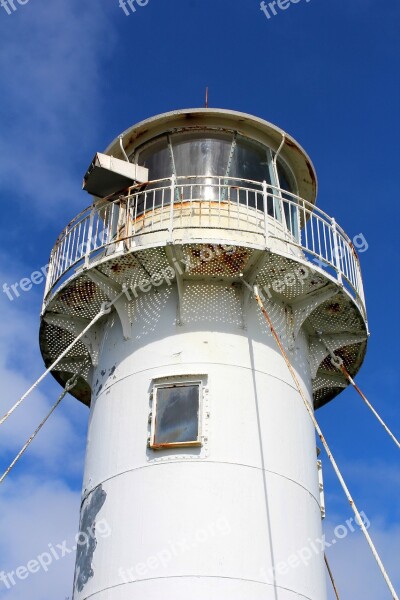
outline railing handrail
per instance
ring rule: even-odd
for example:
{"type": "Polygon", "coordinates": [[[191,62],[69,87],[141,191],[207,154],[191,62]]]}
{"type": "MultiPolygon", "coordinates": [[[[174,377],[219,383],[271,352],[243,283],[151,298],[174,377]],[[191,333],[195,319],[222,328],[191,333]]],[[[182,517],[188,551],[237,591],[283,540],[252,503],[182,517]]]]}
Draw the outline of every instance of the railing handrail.
{"type": "MultiPolygon", "coordinates": [[[[99,200],[102,209],[105,202],[118,204],[123,199],[133,198],[147,191],[148,192],[152,190],[154,185],[160,183],[165,182],[165,186],[157,187],[157,190],[166,190],[170,189],[171,183],[171,177],[153,180],[129,187],[127,193],[118,195],[114,194],[110,197],[99,200]],[[130,190],[137,190],[133,194],[130,190]]],[[[184,183],[179,184],[179,180],[183,180],[204,179],[202,180],[217,179],[223,181],[223,183],[211,183],[206,185],[217,188],[238,187],[229,185],[230,181],[241,182],[259,186],[259,191],[263,192],[263,182],[230,176],[218,175],[191,175],[189,176],[176,176],[176,183],[177,187],[191,185],[191,183],[184,184],[184,183]]],[[[267,182],[267,188],[277,191],[277,195],[284,195],[284,200],[290,201],[291,199],[302,208],[308,209],[315,216],[325,217],[327,221],[332,222],[332,218],[324,211],[314,204],[291,192],[267,182]]],[[[70,221],[57,238],[56,243],[62,238],[64,233],[70,230],[86,212],[90,211],[97,203],[95,202],[84,209],[70,221]]],[[[338,224],[337,227],[343,237],[348,243],[352,243],[350,238],[338,224]]],[[[238,186],[243,190],[254,192],[254,188],[250,188],[243,186],[238,186]]]]}
{"type": "MultiPolygon", "coordinates": [[[[263,191],[263,182],[247,179],[222,175],[192,175],[188,176],[176,176],[176,184],[178,188],[191,185],[191,183],[178,183],[182,180],[204,179],[202,180],[217,179],[223,182],[216,184],[217,183],[206,184],[212,187],[223,188],[236,186],[229,185],[229,182],[241,182],[259,186],[259,192],[263,191]]],[[[290,201],[291,199],[298,205],[309,210],[315,216],[324,217],[327,221],[332,222],[332,218],[323,210],[311,202],[294,193],[279,187],[271,183],[266,182],[268,188],[277,192],[276,196],[280,194],[284,195],[284,200],[290,201]]],[[[158,190],[169,189],[171,184],[171,178],[164,178],[162,179],[152,180],[145,183],[137,184],[128,188],[128,192],[121,198],[129,198],[134,197],[144,192],[153,189],[151,186],[158,183],[166,182],[166,186],[158,187],[158,190]],[[130,190],[138,190],[130,194],[130,190]]],[[[337,223],[337,228],[344,239],[351,244],[351,240],[342,228],[337,223]]],[[[250,188],[240,185],[240,189],[255,192],[254,188],[250,188]]],[[[119,203],[121,196],[112,200],[119,203]]]]}
{"type": "MultiPolygon", "coordinates": [[[[95,202],[80,212],[61,232],[52,251],[45,297],[58,281],[75,265],[84,258],[87,267],[92,253],[110,245],[116,238],[107,231],[106,237],[102,236],[100,243],[91,248],[93,240],[93,228],[95,228],[95,239],[108,228],[128,227],[128,221],[121,222],[121,207],[126,206],[133,211],[133,223],[139,218],[147,219],[146,215],[151,214],[154,222],[155,211],[163,219],[163,211],[168,212],[168,228],[170,236],[174,227],[175,211],[183,210],[184,203],[218,203],[220,211],[230,204],[237,208],[237,219],[242,219],[244,209],[249,220],[249,210],[263,215],[263,232],[266,240],[271,219],[282,224],[279,229],[275,225],[278,235],[271,236],[298,247],[321,260],[336,270],[339,283],[345,278],[360,300],[364,310],[364,299],[361,272],[357,253],[351,240],[333,218],[310,202],[293,193],[269,183],[229,176],[205,175],[191,175],[159,179],[132,186],[123,194],[110,196],[95,202]],[[218,198],[208,199],[201,196],[193,197],[193,189],[198,190],[212,189],[218,191],[218,198]],[[272,198],[273,217],[265,208],[265,201],[272,198]],[[249,204],[249,195],[255,198],[254,206],[249,204]],[[220,190],[230,190],[228,199],[220,190]],[[106,224],[99,234],[99,223],[106,224]],[[176,193],[182,197],[181,201],[176,201],[176,193]],[[293,230],[294,226],[298,234],[297,242],[293,230]],[[147,204],[148,197],[152,198],[152,203],[147,204]],[[258,200],[264,208],[260,210],[258,200]],[[285,223],[288,217],[291,223],[285,223]],[[321,234],[325,243],[321,243],[321,234]],[[243,193],[246,200],[243,204],[243,193]]],[[[126,212],[124,219],[132,219],[126,212]]]]}
{"type": "MultiPolygon", "coordinates": [[[[234,181],[259,186],[261,192],[263,188],[263,181],[254,180],[230,176],[220,175],[188,175],[183,176],[176,176],[176,183],[179,188],[179,180],[208,179],[217,179],[222,181],[224,183],[216,184],[210,184],[219,187],[231,187],[228,183],[234,181]]],[[[171,177],[148,181],[144,183],[136,184],[128,188],[128,193],[125,194],[125,197],[132,196],[136,193],[143,193],[146,189],[150,190],[152,185],[159,183],[166,182],[164,189],[167,189],[170,185],[171,177]],[[133,194],[129,193],[132,190],[138,190],[133,194]]],[[[313,203],[299,196],[294,193],[268,182],[267,182],[267,187],[289,196],[296,200],[309,206],[311,210],[315,210],[330,219],[329,215],[313,203]]],[[[239,186],[243,189],[247,189],[254,192],[254,188],[247,188],[244,186],[239,186]]]]}

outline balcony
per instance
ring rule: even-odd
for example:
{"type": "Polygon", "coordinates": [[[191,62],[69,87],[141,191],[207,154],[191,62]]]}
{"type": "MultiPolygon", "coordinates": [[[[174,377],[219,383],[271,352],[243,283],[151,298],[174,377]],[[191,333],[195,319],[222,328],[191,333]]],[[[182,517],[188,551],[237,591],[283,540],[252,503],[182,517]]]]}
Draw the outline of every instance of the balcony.
{"type": "Polygon", "coordinates": [[[359,260],[352,242],[334,219],[304,199],[267,183],[226,177],[187,176],[154,181],[132,187],[122,196],[100,200],[75,217],[59,236],[51,254],[44,301],[44,309],[64,283],[84,271],[113,258],[142,249],[164,246],[168,244],[200,243],[230,244],[247,248],[263,249],[311,267],[315,271],[323,272],[326,277],[340,285],[354,301],[365,319],[365,302],[359,260]]]}

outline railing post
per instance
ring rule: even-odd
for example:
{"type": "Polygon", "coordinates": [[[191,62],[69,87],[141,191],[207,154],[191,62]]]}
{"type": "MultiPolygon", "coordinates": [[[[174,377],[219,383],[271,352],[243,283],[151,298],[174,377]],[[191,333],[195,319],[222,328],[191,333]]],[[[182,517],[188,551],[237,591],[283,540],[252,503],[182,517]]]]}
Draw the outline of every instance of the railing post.
{"type": "Polygon", "coordinates": [[[265,245],[268,246],[269,231],[268,214],[268,195],[267,182],[264,180],[262,184],[263,192],[263,198],[264,220],[264,229],[265,245]]]}
{"type": "Polygon", "coordinates": [[[332,218],[332,227],[334,243],[334,254],[335,260],[338,279],[338,280],[341,285],[343,284],[342,277],[342,273],[339,253],[338,234],[337,229],[336,222],[334,218],[332,218]]]}
{"type": "Polygon", "coordinates": [[[365,299],[363,283],[360,263],[358,255],[353,246],[353,249],[352,247],[355,264],[356,278],[356,293],[361,302],[363,310],[364,317],[366,318],[365,303],[365,299]]]}
{"type": "Polygon", "coordinates": [[[54,247],[50,254],[49,263],[49,267],[46,274],[46,280],[44,294],[43,303],[43,307],[44,309],[44,304],[48,294],[52,285],[52,279],[54,267],[54,258],[56,254],[55,248],[54,247]]]}
{"type": "Polygon", "coordinates": [[[90,213],[89,222],[88,235],[87,233],[88,242],[86,242],[85,255],[85,267],[89,267],[89,262],[92,243],[94,213],[95,209],[93,204],[92,209],[90,213]]]}
{"type": "Polygon", "coordinates": [[[173,228],[174,210],[174,206],[176,187],[176,175],[172,174],[171,178],[170,195],[171,195],[170,200],[170,212],[169,233],[170,240],[172,243],[173,239],[173,228]]]}
{"type": "Polygon", "coordinates": [[[94,214],[94,207],[92,204],[92,210],[90,211],[88,235],[87,236],[88,242],[86,242],[85,253],[85,267],[88,267],[89,265],[90,251],[92,247],[93,224],[94,214]]]}
{"type": "MultiPolygon", "coordinates": [[[[362,304],[362,309],[364,317],[367,321],[367,319],[365,304],[365,296],[362,277],[361,270],[359,263],[357,263],[358,271],[358,294],[362,304]]],[[[368,325],[367,323],[367,327],[368,329],[368,325]]]]}

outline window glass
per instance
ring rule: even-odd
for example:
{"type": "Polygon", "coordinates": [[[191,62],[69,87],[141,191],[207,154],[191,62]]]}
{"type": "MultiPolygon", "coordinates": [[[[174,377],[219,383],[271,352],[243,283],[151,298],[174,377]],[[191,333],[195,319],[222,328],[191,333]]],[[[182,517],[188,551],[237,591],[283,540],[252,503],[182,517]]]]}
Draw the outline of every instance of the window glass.
{"type": "MultiPolygon", "coordinates": [[[[264,201],[261,184],[264,180],[271,185],[271,167],[268,147],[233,132],[205,131],[191,131],[183,133],[170,133],[170,148],[165,135],[139,151],[138,163],[149,169],[149,181],[169,178],[175,172],[178,178],[178,185],[175,201],[183,202],[190,201],[231,202],[264,211],[264,201]],[[256,182],[238,185],[233,179],[244,179],[256,182]],[[199,177],[187,183],[182,177],[199,177]]],[[[171,203],[169,184],[160,182],[151,184],[151,188],[166,188],[150,198],[153,204],[150,209],[171,203]]],[[[282,221],[278,198],[272,188],[268,188],[267,213],[277,220],[282,221]]],[[[149,209],[144,196],[137,199],[137,215],[149,209]]],[[[292,191],[283,168],[279,165],[282,177],[281,188],[292,191]]],[[[288,222],[293,215],[288,214],[288,222]]]]}
{"type": "Polygon", "coordinates": [[[280,185],[281,189],[283,189],[289,192],[294,193],[295,193],[293,186],[290,182],[290,177],[287,173],[285,168],[283,167],[282,163],[278,162],[278,173],[280,185]]]}
{"type": "Polygon", "coordinates": [[[271,183],[267,155],[267,149],[264,147],[255,143],[239,137],[237,141],[236,149],[233,157],[229,176],[236,177],[261,182],[265,180],[267,183],[271,183]]]}
{"type": "MultiPolygon", "coordinates": [[[[266,148],[259,144],[238,136],[230,164],[229,159],[232,150],[233,134],[223,134],[216,132],[198,132],[191,134],[171,134],[170,138],[177,176],[228,176],[252,180],[260,182],[265,181],[271,184],[266,148]]],[[[144,148],[139,154],[138,164],[149,169],[149,180],[155,180],[170,177],[173,173],[173,168],[170,151],[166,136],[158,141],[144,148]]]]}
{"type": "Polygon", "coordinates": [[[229,136],[222,136],[217,134],[203,133],[205,134],[198,133],[194,136],[190,135],[175,135],[171,137],[177,176],[197,175],[198,176],[222,176],[226,174],[233,139],[233,135],[229,136]]]}
{"type": "Polygon", "coordinates": [[[156,447],[172,445],[192,445],[199,444],[199,395],[200,389],[199,385],[192,384],[190,385],[180,385],[160,387],[156,387],[156,395],[155,412],[153,424],[152,446],[156,447]]]}
{"type": "MultiPolygon", "coordinates": [[[[282,195],[283,199],[283,205],[286,225],[289,230],[297,240],[299,234],[298,225],[298,206],[295,198],[287,194],[283,193],[282,195]]],[[[288,174],[282,163],[278,162],[278,172],[280,188],[291,193],[297,193],[291,181],[291,178],[288,174]]]]}
{"type": "Polygon", "coordinates": [[[152,181],[165,178],[169,178],[173,173],[173,169],[171,157],[168,145],[167,138],[163,136],[163,138],[147,146],[144,150],[140,152],[138,161],[139,165],[149,169],[149,181],[152,181]]]}

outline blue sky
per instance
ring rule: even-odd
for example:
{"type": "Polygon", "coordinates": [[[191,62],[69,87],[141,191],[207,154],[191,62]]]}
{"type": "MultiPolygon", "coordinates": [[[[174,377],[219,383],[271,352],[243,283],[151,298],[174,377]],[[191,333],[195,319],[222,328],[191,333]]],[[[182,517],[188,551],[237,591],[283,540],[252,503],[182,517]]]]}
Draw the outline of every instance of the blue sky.
{"type": "MultiPolygon", "coordinates": [[[[30,0],[9,15],[0,5],[1,72],[0,137],[1,252],[0,283],[13,284],[46,264],[52,247],[63,226],[90,202],[81,188],[82,176],[95,152],[104,149],[117,134],[135,122],[171,109],[203,106],[205,85],[210,87],[210,105],[252,113],[280,126],[298,140],[311,156],[319,177],[318,206],[336,219],[350,237],[363,233],[369,248],[361,256],[371,335],[367,356],[357,381],[395,431],[400,434],[398,347],[398,233],[400,225],[398,205],[399,117],[399,46],[400,6],[397,0],[302,0],[268,20],[262,12],[258,0],[153,0],[127,17],[116,0],[30,0]]],[[[27,562],[54,544],[73,538],[77,526],[88,409],[68,397],[0,491],[0,568],[8,571],[27,562]]],[[[316,414],[360,508],[372,523],[370,529],[397,589],[400,585],[400,475],[397,449],[350,388],[316,414]]],[[[38,328],[43,285],[11,301],[0,290],[1,318],[0,345],[1,413],[36,379],[43,367],[38,345],[38,328]]],[[[354,532],[328,552],[343,598],[370,600],[389,598],[389,593],[362,537],[354,532]]],[[[36,426],[60,391],[57,383],[49,378],[3,428],[1,457],[4,467],[36,426]]],[[[69,555],[8,591],[0,584],[1,600],[48,600],[68,598],[72,588],[73,555],[69,555]]],[[[352,513],[324,457],[327,510],[326,530],[344,522],[352,513]]]]}

